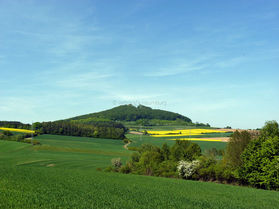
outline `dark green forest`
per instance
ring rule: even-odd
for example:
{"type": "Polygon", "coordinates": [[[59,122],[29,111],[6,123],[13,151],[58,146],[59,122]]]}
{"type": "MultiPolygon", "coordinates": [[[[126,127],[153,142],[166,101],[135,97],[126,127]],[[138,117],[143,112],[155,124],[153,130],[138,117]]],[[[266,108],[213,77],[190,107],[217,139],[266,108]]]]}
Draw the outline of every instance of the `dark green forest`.
{"type": "MultiPolygon", "coordinates": [[[[62,121],[48,122],[37,122],[32,125],[28,124],[24,124],[20,122],[14,121],[0,121],[0,127],[13,128],[34,130],[38,134],[52,134],[61,135],[76,136],[89,137],[102,138],[121,139],[125,139],[126,128],[121,123],[110,121],[93,121],[86,123],[80,123],[77,121],[66,121],[60,120],[62,121]]],[[[21,141],[21,139],[11,136],[2,136],[2,140],[7,139],[5,140],[10,140],[21,141]]]]}
{"type": "Polygon", "coordinates": [[[122,124],[113,122],[103,122],[91,124],[87,124],[77,123],[66,121],[57,121],[53,122],[44,122],[40,123],[38,122],[33,124],[33,127],[36,132],[40,134],[50,134],[59,135],[76,136],[89,137],[100,138],[123,139],[125,138],[125,135],[126,129],[122,124]]]}
{"type": "Polygon", "coordinates": [[[101,121],[109,121],[132,122],[137,122],[137,124],[146,125],[164,125],[173,124],[178,123],[176,124],[191,125],[195,125],[190,118],[187,117],[180,114],[162,110],[157,109],[153,109],[142,105],[137,106],[129,105],[123,105],[104,111],[84,115],[75,117],[69,119],[67,120],[73,121],[77,121],[83,123],[89,123],[101,121]]]}

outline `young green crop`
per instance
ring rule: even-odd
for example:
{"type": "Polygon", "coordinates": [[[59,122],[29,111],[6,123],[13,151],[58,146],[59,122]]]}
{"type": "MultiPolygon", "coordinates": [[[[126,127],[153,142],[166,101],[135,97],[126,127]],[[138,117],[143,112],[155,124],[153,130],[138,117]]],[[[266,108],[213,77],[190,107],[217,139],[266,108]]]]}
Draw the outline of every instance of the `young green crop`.
{"type": "MultiPolygon", "coordinates": [[[[145,135],[141,135],[127,134],[127,137],[132,140],[132,143],[128,146],[133,147],[138,147],[143,144],[149,143],[152,144],[159,146],[161,146],[165,143],[166,143],[171,146],[172,145],[176,142],[175,141],[166,139],[165,137],[156,137],[156,138],[149,136],[145,135]]],[[[203,153],[204,152],[210,149],[215,148],[219,150],[221,149],[225,149],[225,148],[227,144],[226,142],[220,142],[202,141],[194,141],[194,143],[197,143],[201,148],[203,153]]]]}
{"type": "Polygon", "coordinates": [[[71,169],[48,167],[16,166],[18,167],[0,167],[0,208],[72,208],[177,208],[215,208],[213,209],[224,208],[232,209],[241,208],[276,208],[279,203],[279,193],[242,187],[201,182],[154,177],[100,172],[89,170],[71,169]]]}
{"type": "MultiPolygon", "coordinates": [[[[117,140],[45,135],[36,137],[42,145],[34,146],[22,143],[7,141],[0,141],[0,208],[8,209],[13,208],[123,208],[226,208],[276,208],[279,203],[279,192],[260,190],[251,188],[175,179],[101,172],[95,169],[107,167],[111,162],[112,158],[120,158],[125,163],[132,152],[123,148],[124,142],[117,140]]],[[[201,147],[210,147],[213,143],[216,148],[217,142],[207,142],[201,147]]],[[[134,139],[133,143],[140,142],[134,139]]],[[[144,138],[146,142],[149,138],[144,138]]]]}

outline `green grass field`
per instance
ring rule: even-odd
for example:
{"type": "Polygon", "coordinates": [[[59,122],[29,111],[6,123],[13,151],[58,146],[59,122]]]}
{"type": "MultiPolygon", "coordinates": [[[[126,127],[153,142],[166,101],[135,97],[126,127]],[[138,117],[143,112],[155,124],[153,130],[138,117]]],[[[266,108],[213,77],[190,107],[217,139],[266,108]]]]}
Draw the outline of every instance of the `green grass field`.
{"type": "MultiPolygon", "coordinates": [[[[132,143],[128,146],[135,147],[139,147],[140,145],[148,143],[153,144],[157,146],[162,146],[163,143],[166,143],[171,146],[172,145],[176,142],[173,140],[169,140],[165,137],[153,137],[145,135],[141,135],[127,134],[126,137],[132,140],[132,143]]],[[[201,147],[203,153],[206,149],[207,150],[215,147],[217,149],[225,149],[227,143],[225,142],[214,142],[198,141],[193,142],[196,143],[201,147]]],[[[195,138],[199,138],[197,137],[195,136],[195,138]]],[[[184,138],[186,138],[185,136],[184,138]]]]}
{"type": "Polygon", "coordinates": [[[207,134],[187,136],[170,136],[172,135],[165,137],[165,136],[162,138],[166,139],[170,139],[185,138],[209,138],[224,137],[231,137],[232,135],[232,133],[207,133],[207,134]]]}
{"type": "MultiPolygon", "coordinates": [[[[19,135],[23,133],[19,132],[9,131],[14,135],[19,135]]],[[[0,134],[4,132],[5,131],[0,129],[0,134]]]]}
{"type": "Polygon", "coordinates": [[[46,166],[53,163],[56,167],[79,168],[77,169],[86,168],[103,168],[109,165],[112,158],[116,158],[120,157],[124,162],[128,159],[131,152],[123,148],[124,144],[121,140],[101,139],[81,137],[62,136],[46,135],[42,135],[35,138],[36,140],[40,141],[42,145],[38,146],[16,142],[0,141],[0,153],[12,153],[12,155],[4,155],[0,154],[1,164],[4,163],[19,165],[46,166]]]}
{"type": "MultiPolygon", "coordinates": [[[[279,204],[279,192],[259,190],[250,188],[203,182],[181,180],[156,177],[121,174],[117,173],[108,173],[96,170],[96,168],[103,168],[109,165],[112,158],[120,157],[124,163],[132,152],[124,149],[122,141],[116,140],[46,135],[36,137],[42,145],[33,146],[29,144],[9,141],[0,141],[0,208],[99,208],[261,208],[276,208],[279,204]]],[[[213,142],[201,142],[201,146],[205,149],[215,145],[221,147],[226,143],[213,142]]],[[[132,144],[144,143],[135,137],[132,144]]],[[[154,144],[160,145],[163,141],[159,138],[154,144]]],[[[146,143],[151,140],[143,137],[146,143]]]]}

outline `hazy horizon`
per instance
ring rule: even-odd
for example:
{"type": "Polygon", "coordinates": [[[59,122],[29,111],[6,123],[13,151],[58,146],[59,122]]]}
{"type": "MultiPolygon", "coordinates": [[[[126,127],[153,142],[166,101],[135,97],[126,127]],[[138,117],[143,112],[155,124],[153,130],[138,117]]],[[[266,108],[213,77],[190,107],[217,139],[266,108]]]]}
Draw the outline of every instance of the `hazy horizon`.
{"type": "Polygon", "coordinates": [[[171,111],[187,116],[195,122],[208,123],[212,126],[219,127],[230,126],[234,128],[261,128],[267,120],[279,120],[279,84],[278,80],[279,48],[279,2],[271,0],[267,1],[220,1],[214,0],[209,2],[197,1],[31,1],[0,1],[0,73],[0,120],[28,122],[57,120],[100,111],[124,104],[142,104],[153,108],[171,111]]]}

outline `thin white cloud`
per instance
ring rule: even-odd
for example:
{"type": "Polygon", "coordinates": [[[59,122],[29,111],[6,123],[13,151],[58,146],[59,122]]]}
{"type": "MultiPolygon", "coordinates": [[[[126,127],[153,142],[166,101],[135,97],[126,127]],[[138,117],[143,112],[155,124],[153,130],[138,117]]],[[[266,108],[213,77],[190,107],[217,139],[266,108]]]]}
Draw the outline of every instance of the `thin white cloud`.
{"type": "Polygon", "coordinates": [[[160,77],[171,76],[175,75],[182,74],[194,71],[198,71],[208,67],[210,64],[210,60],[211,58],[217,56],[215,55],[203,55],[198,58],[194,59],[195,60],[190,61],[186,59],[177,59],[172,61],[173,65],[170,65],[166,67],[158,69],[158,70],[148,72],[144,74],[144,76],[149,77],[160,77]]]}
{"type": "Polygon", "coordinates": [[[200,70],[206,67],[206,65],[197,66],[184,64],[181,64],[181,65],[168,68],[164,68],[156,72],[154,72],[146,73],[145,76],[150,77],[158,77],[171,76],[186,73],[188,72],[200,70]]]}
{"type": "Polygon", "coordinates": [[[236,66],[240,64],[249,60],[249,58],[244,56],[240,57],[235,57],[230,59],[226,59],[219,61],[218,61],[213,65],[220,68],[227,68],[236,66]]]}
{"type": "Polygon", "coordinates": [[[54,41],[55,45],[53,44],[52,43],[53,47],[50,47],[48,50],[49,53],[56,56],[57,57],[64,57],[70,55],[73,53],[76,55],[86,55],[88,52],[87,48],[90,47],[98,45],[102,43],[105,43],[110,42],[111,39],[109,37],[97,35],[86,35],[88,36],[82,35],[66,35],[66,33],[64,37],[54,41]]]}
{"type": "Polygon", "coordinates": [[[106,78],[110,78],[114,76],[113,72],[112,74],[93,72],[86,72],[88,73],[77,74],[69,76],[60,80],[56,81],[56,84],[61,87],[68,88],[81,88],[92,89],[97,87],[97,89],[101,89],[102,88],[102,84],[101,86],[100,81],[103,85],[106,80],[106,78]]]}
{"type": "Polygon", "coordinates": [[[80,57],[73,61],[69,62],[65,64],[61,63],[55,63],[53,68],[43,72],[37,72],[36,77],[43,83],[50,86],[63,88],[70,89],[74,89],[74,88],[91,90],[94,89],[96,90],[109,88],[107,87],[111,85],[111,80],[119,75],[116,73],[120,66],[117,61],[118,60],[112,59],[102,59],[94,61],[88,61],[87,59],[80,57]],[[53,82],[49,82],[50,79],[53,82]]]}

